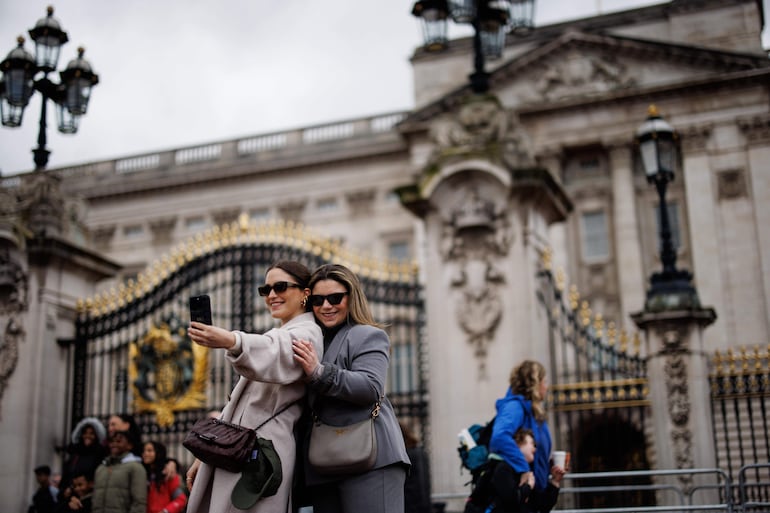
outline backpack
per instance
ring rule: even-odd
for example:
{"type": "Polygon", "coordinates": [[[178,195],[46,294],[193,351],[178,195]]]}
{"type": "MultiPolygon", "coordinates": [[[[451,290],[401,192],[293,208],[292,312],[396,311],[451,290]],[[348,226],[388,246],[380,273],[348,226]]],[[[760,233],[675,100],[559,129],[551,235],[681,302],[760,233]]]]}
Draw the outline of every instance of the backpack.
{"type": "Polygon", "coordinates": [[[489,478],[497,460],[489,458],[489,444],[494,424],[495,418],[492,418],[487,424],[473,424],[461,433],[458,451],[461,461],[461,467],[470,471],[471,475],[471,493],[465,505],[464,513],[483,513],[491,502],[491,487],[489,478]]]}

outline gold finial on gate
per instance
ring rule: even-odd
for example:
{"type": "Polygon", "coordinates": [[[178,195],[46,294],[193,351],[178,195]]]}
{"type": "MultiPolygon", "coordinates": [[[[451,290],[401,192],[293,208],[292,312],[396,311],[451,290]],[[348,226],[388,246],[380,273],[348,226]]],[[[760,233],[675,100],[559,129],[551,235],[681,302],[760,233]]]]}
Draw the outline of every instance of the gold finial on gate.
{"type": "Polygon", "coordinates": [[[633,336],[632,342],[634,351],[633,355],[637,356],[640,354],[641,344],[640,332],[636,331],[633,336]]]}
{"type": "Polygon", "coordinates": [[[556,288],[559,292],[563,291],[566,284],[566,276],[565,272],[563,268],[559,268],[556,272],[555,277],[555,282],[556,288]]]}
{"type": "Polygon", "coordinates": [[[622,354],[626,354],[627,353],[628,345],[628,334],[626,330],[622,328],[620,336],[620,344],[619,349],[622,354]]]}
{"type": "Polygon", "coordinates": [[[580,311],[579,313],[583,327],[588,327],[591,322],[591,310],[588,301],[581,301],[580,311]]]}
{"type": "Polygon", "coordinates": [[[547,247],[542,250],[541,257],[541,263],[543,270],[550,271],[552,268],[552,249],[549,247],[547,247]]]}
{"type": "Polygon", "coordinates": [[[722,374],[723,370],[722,362],[723,364],[723,362],[721,354],[719,350],[716,350],[714,354],[713,360],[714,368],[714,373],[718,375],[722,374]]]}
{"type": "Polygon", "coordinates": [[[616,342],[617,333],[616,324],[611,320],[608,324],[608,329],[607,333],[608,337],[608,344],[610,347],[614,347],[616,342]]]}
{"type": "Polygon", "coordinates": [[[136,282],[132,279],[128,279],[126,289],[126,295],[125,295],[127,303],[131,303],[135,299],[136,289],[136,282]]]}
{"type": "Polygon", "coordinates": [[[747,352],[747,349],[744,345],[739,348],[740,353],[741,365],[741,371],[743,374],[747,374],[749,369],[749,356],[747,352]]]}
{"type": "Polygon", "coordinates": [[[602,339],[604,334],[604,326],[605,324],[601,313],[596,313],[594,317],[593,327],[594,327],[596,337],[599,339],[602,339]]]}
{"type": "Polygon", "coordinates": [[[241,234],[243,235],[247,234],[249,229],[250,221],[248,214],[243,210],[238,217],[238,224],[241,234]]]}
{"type": "Polygon", "coordinates": [[[731,374],[735,374],[736,372],[735,363],[736,365],[736,358],[735,356],[732,348],[728,348],[727,352],[728,364],[729,373],[731,374]]]}
{"type": "Polygon", "coordinates": [[[570,308],[573,312],[577,310],[579,305],[580,297],[577,287],[574,283],[570,286],[569,299],[570,308]]]}

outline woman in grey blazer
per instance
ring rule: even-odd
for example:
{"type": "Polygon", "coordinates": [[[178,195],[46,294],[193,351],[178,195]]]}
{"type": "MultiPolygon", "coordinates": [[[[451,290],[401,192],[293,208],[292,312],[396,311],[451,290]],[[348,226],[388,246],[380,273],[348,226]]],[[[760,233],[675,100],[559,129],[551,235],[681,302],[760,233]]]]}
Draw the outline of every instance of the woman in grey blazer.
{"type": "Polygon", "coordinates": [[[369,416],[375,404],[380,400],[380,412],[375,421],[375,432],[377,439],[377,456],[372,469],[356,474],[330,476],[318,474],[309,464],[305,448],[305,475],[314,513],[404,513],[404,482],[410,464],[402,434],[391,404],[385,395],[385,384],[389,361],[389,338],[374,320],[357,276],[345,266],[330,264],[321,267],[314,272],[309,283],[311,294],[309,300],[317,321],[321,324],[324,334],[324,351],[322,361],[311,343],[303,340],[294,340],[295,355],[308,377],[308,398],[314,414],[327,424],[341,426],[361,421],[369,416]]]}

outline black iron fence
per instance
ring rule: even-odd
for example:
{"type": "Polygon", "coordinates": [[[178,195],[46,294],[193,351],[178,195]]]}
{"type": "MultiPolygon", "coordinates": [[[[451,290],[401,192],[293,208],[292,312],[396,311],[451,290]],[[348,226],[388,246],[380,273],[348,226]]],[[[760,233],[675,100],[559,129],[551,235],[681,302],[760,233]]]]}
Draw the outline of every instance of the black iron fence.
{"type": "MultiPolygon", "coordinates": [[[[550,330],[549,410],[553,413],[554,448],[570,450],[572,472],[595,473],[610,470],[636,471],[648,468],[645,433],[645,425],[649,412],[646,359],[640,354],[639,338],[616,328],[613,323],[605,323],[601,315],[591,312],[588,302],[581,299],[575,287],[567,288],[562,273],[551,271],[549,254],[546,252],[538,275],[541,283],[538,298],[547,313],[550,330]]],[[[584,507],[644,505],[656,501],[652,489],[637,488],[620,496],[602,495],[580,495],[573,498],[575,506],[584,507]]],[[[608,483],[605,476],[596,476],[589,484],[595,487],[612,485],[623,486],[628,478],[624,476],[612,476],[616,481],[608,483]]]]}
{"type": "Polygon", "coordinates": [[[741,496],[734,499],[741,503],[765,503],[766,511],[770,511],[770,465],[764,463],[770,462],[770,432],[768,412],[770,405],[770,345],[765,348],[743,348],[715,354],[709,379],[711,388],[712,413],[716,459],[719,466],[726,469],[731,479],[743,483],[741,496]]]}

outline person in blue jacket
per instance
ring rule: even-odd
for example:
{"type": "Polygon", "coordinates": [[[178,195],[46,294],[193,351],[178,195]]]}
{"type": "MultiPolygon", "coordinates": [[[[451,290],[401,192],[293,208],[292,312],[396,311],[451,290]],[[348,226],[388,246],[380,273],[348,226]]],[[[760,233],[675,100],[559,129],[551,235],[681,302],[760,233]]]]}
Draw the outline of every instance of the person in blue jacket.
{"type": "Polygon", "coordinates": [[[517,473],[525,474],[531,472],[534,476],[533,494],[544,495],[549,485],[549,476],[553,477],[551,484],[560,482],[565,470],[549,463],[552,446],[551,434],[547,423],[544,402],[547,391],[546,371],[542,364],[536,361],[526,360],[512,370],[509,381],[510,385],[505,396],[496,402],[497,413],[489,445],[490,452],[498,456],[517,473]],[[527,429],[531,431],[537,448],[533,463],[529,464],[513,437],[519,429],[527,429]]]}

